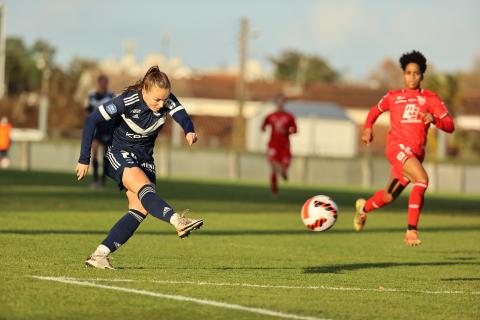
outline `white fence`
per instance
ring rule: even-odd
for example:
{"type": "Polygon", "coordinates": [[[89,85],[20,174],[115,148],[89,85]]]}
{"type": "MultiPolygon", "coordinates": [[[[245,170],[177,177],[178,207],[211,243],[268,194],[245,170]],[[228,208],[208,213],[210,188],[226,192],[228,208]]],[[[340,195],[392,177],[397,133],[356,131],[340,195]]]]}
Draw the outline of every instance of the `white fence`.
{"type": "MultiPolygon", "coordinates": [[[[245,153],[237,154],[229,151],[200,149],[195,146],[189,149],[185,148],[170,149],[160,144],[156,148],[155,157],[158,177],[172,177],[253,181],[268,181],[269,169],[265,156],[259,153],[245,153]]],[[[323,186],[345,186],[384,187],[389,178],[390,166],[386,160],[379,158],[370,159],[366,158],[343,158],[295,157],[292,162],[289,179],[290,183],[323,186]]],[[[70,172],[74,175],[74,169],[78,159],[80,147],[78,141],[62,141],[28,142],[17,142],[13,144],[10,153],[12,167],[16,169],[57,171],[70,172]]],[[[430,191],[476,194],[480,196],[480,164],[471,165],[443,163],[433,163],[427,161],[425,165],[430,177],[430,191]]]]}

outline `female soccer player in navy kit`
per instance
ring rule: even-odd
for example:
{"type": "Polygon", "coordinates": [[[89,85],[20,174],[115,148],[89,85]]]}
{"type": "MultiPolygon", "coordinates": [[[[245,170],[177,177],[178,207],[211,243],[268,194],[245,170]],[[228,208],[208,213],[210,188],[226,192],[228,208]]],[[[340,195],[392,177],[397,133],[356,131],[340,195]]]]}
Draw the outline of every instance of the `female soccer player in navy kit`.
{"type": "Polygon", "coordinates": [[[405,239],[407,245],[416,246],[421,244],[417,230],[417,226],[424,199],[424,194],[428,186],[428,176],[422,164],[425,156],[425,149],[427,134],[430,125],[434,125],[438,128],[449,133],[454,132],[454,123],[444,104],[436,93],[420,88],[427,67],[426,58],[419,51],[413,51],[402,55],[399,61],[403,72],[405,88],[401,90],[389,91],[376,106],[371,109],[366,120],[361,140],[368,145],[373,139],[372,127],[379,115],[386,111],[390,111],[390,130],[388,134],[386,148],[386,156],[392,166],[391,178],[385,190],[379,190],[368,200],[358,199],[356,203],[356,214],[354,220],[354,226],[357,232],[363,230],[367,217],[367,213],[380,208],[394,201],[409,183],[413,183],[408,204],[408,224],[405,239]]]}
{"type": "Polygon", "coordinates": [[[128,212],[114,225],[105,239],[85,262],[87,266],[103,269],[113,269],[108,259],[109,255],[126,242],[133,234],[143,220],[149,214],[171,224],[175,227],[180,238],[187,237],[189,233],[203,225],[203,220],[186,218],[183,214],[176,213],[168,203],[158,196],[155,190],[155,167],[153,159],[153,149],[156,137],[164,124],[168,113],[183,128],[187,142],[191,145],[197,141],[197,136],[192,122],[184,108],[171,92],[171,85],[167,75],[159,70],[158,66],[153,66],[148,70],[143,79],[128,88],[120,95],[102,105],[87,117],[83,133],[80,158],[76,168],[77,179],[81,180],[87,174],[90,161],[90,150],[96,126],[103,121],[111,121],[113,125],[113,140],[111,145],[108,149],[104,161],[108,161],[107,174],[116,181],[121,189],[125,189],[129,208],[128,212]]]}

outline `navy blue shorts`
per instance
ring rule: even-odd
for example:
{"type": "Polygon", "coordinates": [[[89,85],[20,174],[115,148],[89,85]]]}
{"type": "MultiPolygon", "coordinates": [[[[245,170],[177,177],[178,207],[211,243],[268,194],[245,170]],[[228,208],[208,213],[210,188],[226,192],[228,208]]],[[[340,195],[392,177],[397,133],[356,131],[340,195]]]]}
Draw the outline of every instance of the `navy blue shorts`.
{"type": "Polygon", "coordinates": [[[106,169],[108,176],[115,180],[121,191],[122,190],[126,189],[122,182],[122,178],[124,169],[127,168],[137,167],[141,169],[152,183],[156,184],[155,165],[153,159],[146,161],[142,160],[136,155],[128,151],[123,150],[119,150],[111,146],[108,146],[104,161],[106,161],[107,165],[106,169]]]}
{"type": "Polygon", "coordinates": [[[113,137],[113,130],[112,125],[107,122],[103,123],[101,123],[97,125],[94,136],[94,139],[98,141],[105,146],[106,146],[110,145],[113,137]]]}

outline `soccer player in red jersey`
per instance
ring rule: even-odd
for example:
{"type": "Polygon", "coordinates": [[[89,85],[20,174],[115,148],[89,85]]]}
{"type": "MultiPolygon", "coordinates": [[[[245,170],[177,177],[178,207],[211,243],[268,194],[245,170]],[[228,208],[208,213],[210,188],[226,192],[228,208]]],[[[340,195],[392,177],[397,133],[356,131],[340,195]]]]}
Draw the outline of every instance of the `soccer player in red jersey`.
{"type": "Polygon", "coordinates": [[[415,246],[421,244],[417,230],[417,226],[424,199],[424,195],[429,183],[428,176],[422,164],[425,156],[425,148],[428,129],[432,125],[451,134],[454,130],[454,123],[445,106],[436,93],[420,88],[427,67],[426,58],[419,51],[413,51],[403,54],[399,60],[403,73],[405,88],[401,90],[390,91],[369,111],[361,138],[365,145],[371,143],[374,137],[372,127],[379,115],[386,111],[390,111],[390,130],[387,137],[386,150],[385,154],[392,166],[391,179],[384,190],[378,190],[369,200],[361,199],[356,200],[356,214],[354,220],[355,231],[362,231],[366,221],[368,213],[384,206],[395,200],[409,183],[413,183],[408,204],[408,227],[406,232],[405,241],[406,245],[415,246]]]}
{"type": "Polygon", "coordinates": [[[277,175],[281,175],[284,180],[288,180],[287,171],[291,160],[290,143],[289,136],[297,132],[297,128],[294,116],[290,113],[286,111],[284,106],[286,101],[286,97],[280,94],[275,97],[274,101],[276,105],[276,111],[268,115],[265,119],[262,126],[262,131],[266,130],[267,126],[271,126],[271,136],[268,145],[268,157],[271,167],[271,175],[270,179],[271,183],[271,191],[274,195],[278,194],[278,188],[277,175]]]}

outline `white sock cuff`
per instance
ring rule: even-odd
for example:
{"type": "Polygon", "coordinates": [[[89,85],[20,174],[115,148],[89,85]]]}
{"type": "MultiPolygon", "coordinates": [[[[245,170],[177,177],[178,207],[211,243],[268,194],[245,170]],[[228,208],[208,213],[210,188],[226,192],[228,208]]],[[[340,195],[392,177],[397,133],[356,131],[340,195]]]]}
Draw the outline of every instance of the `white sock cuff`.
{"type": "Polygon", "coordinates": [[[106,246],[102,244],[100,244],[97,248],[94,254],[97,255],[101,255],[108,256],[111,252],[111,250],[106,246]]]}
{"type": "Polygon", "coordinates": [[[171,216],[170,220],[170,224],[171,224],[176,227],[178,223],[178,215],[179,214],[175,213],[171,216]]]}

